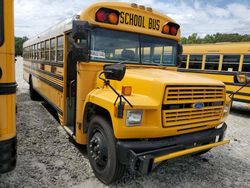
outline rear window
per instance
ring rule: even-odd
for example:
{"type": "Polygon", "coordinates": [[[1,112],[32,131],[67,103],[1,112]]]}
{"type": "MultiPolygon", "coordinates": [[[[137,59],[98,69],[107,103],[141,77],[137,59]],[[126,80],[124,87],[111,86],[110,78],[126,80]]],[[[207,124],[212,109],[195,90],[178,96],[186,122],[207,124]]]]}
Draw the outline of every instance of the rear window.
{"type": "Polygon", "coordinates": [[[190,69],[201,69],[202,67],[202,55],[190,55],[189,66],[190,69]]]}
{"type": "Polygon", "coordinates": [[[4,25],[3,10],[3,0],[0,0],[0,45],[1,47],[4,41],[4,25]]]}
{"type": "Polygon", "coordinates": [[[244,55],[243,63],[242,72],[250,72],[250,55],[244,55]]]}
{"type": "Polygon", "coordinates": [[[187,60],[187,55],[182,55],[182,62],[180,68],[186,68],[187,60]]]}
{"type": "Polygon", "coordinates": [[[222,70],[225,71],[230,71],[228,72],[234,71],[238,71],[239,64],[240,60],[240,55],[224,55],[223,59],[222,70]]]}
{"type": "Polygon", "coordinates": [[[220,57],[219,55],[206,55],[205,68],[207,70],[218,70],[219,65],[220,57]]]}

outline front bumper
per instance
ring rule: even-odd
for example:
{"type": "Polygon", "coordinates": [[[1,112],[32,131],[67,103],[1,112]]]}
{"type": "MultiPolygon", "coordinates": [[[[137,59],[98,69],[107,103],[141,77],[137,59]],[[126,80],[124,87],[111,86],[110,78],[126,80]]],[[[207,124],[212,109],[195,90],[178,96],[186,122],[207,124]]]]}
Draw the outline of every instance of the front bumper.
{"type": "Polygon", "coordinates": [[[229,143],[229,141],[223,141],[225,131],[227,127],[226,123],[224,123],[221,128],[213,129],[192,133],[171,137],[158,139],[138,140],[119,140],[117,143],[118,156],[119,160],[122,164],[129,165],[132,170],[138,171],[142,173],[148,173],[157,166],[161,162],[173,158],[210,149],[217,146],[222,145],[229,143]]]}

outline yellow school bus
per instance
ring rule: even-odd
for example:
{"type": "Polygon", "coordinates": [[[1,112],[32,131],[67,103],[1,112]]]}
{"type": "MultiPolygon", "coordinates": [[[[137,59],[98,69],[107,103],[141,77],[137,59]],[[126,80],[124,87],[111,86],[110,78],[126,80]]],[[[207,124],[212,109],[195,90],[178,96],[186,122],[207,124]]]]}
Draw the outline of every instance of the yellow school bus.
{"type": "Polygon", "coordinates": [[[15,81],[15,70],[14,47],[14,29],[13,6],[13,0],[0,0],[0,173],[7,172],[15,168],[16,164],[16,109],[16,87],[17,85],[15,81]]]}
{"type": "Polygon", "coordinates": [[[135,4],[101,2],[88,7],[78,15],[53,27],[24,43],[24,79],[29,83],[31,99],[37,99],[40,95],[57,110],[61,125],[78,144],[86,145],[90,163],[97,178],[107,185],[121,177],[126,168],[144,173],[148,173],[163,161],[189,154],[201,154],[214,147],[229,143],[229,141],[223,139],[227,125],[223,122],[229,112],[230,102],[226,97],[225,85],[219,81],[177,72],[178,57],[182,50],[180,43],[180,26],[172,19],[148,7],[135,4]]]}
{"type": "Polygon", "coordinates": [[[226,84],[227,93],[231,95],[238,90],[237,94],[234,95],[233,100],[243,102],[250,104],[250,85],[246,85],[238,81],[237,76],[238,74],[246,76],[250,76],[250,42],[234,42],[230,43],[226,42],[227,43],[203,44],[192,44],[183,46],[183,61],[179,71],[186,72],[198,73],[201,75],[220,80],[226,84]]]}

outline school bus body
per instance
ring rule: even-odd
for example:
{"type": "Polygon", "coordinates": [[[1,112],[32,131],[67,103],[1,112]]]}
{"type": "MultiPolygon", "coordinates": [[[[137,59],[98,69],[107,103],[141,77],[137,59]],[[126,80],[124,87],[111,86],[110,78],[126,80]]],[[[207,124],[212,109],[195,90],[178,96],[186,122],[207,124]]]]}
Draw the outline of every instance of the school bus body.
{"type": "Polygon", "coordinates": [[[14,56],[14,34],[13,1],[5,0],[0,0],[0,34],[0,96],[0,173],[7,172],[11,170],[15,167],[16,161],[16,93],[15,71],[14,56]]]}
{"type": "MultiPolygon", "coordinates": [[[[124,97],[132,104],[133,108],[126,103],[122,112],[122,116],[117,115],[118,106],[116,102],[117,96],[99,77],[105,64],[113,64],[102,59],[112,57],[121,51],[120,47],[114,50],[109,49],[105,52],[91,50],[88,52],[90,57],[89,61],[79,61],[75,64],[70,53],[75,53],[72,47],[77,41],[72,39],[72,20],[68,20],[28,41],[24,45],[24,78],[30,85],[32,92],[33,89],[41,95],[57,110],[61,124],[66,131],[74,138],[77,143],[87,145],[91,165],[97,177],[103,182],[107,184],[117,179],[120,174],[116,170],[123,171],[123,165],[129,165],[142,172],[148,172],[152,170],[153,164],[157,164],[161,161],[180,156],[210,149],[214,147],[228,143],[230,141],[223,141],[224,133],[226,129],[225,119],[228,114],[229,101],[226,97],[224,84],[219,81],[177,72],[176,61],[177,54],[174,50],[180,40],[180,29],[175,35],[165,34],[161,31],[165,24],[177,25],[172,19],[148,8],[140,8],[136,4],[118,3],[98,3],[89,7],[80,14],[77,21],[86,23],[92,27],[88,32],[87,42],[94,43],[95,38],[88,39],[98,34],[105,36],[110,32],[118,36],[117,41],[108,47],[118,44],[130,45],[133,41],[126,43],[126,41],[120,43],[118,40],[124,36],[131,38],[143,40],[152,37],[159,41],[164,40],[163,44],[176,45],[163,47],[161,55],[156,55],[160,48],[153,47],[140,49],[144,54],[149,53],[160,62],[158,66],[142,63],[130,63],[126,64],[127,69],[124,77],[121,81],[109,80],[112,87],[119,93],[123,93],[122,88],[127,87],[132,88],[132,92],[124,97]],[[108,12],[114,10],[119,12],[119,24],[109,24],[96,21],[97,14],[99,10],[108,12]],[[101,154],[104,149],[114,161],[98,168],[93,161],[98,160],[94,153],[97,149],[101,154]],[[132,119],[138,117],[136,112],[141,113],[141,119],[139,124],[128,126],[128,114],[132,114],[132,119]],[[167,58],[172,57],[174,63],[170,66],[163,66],[164,53],[168,54],[167,58]],[[202,105],[202,109],[194,109],[193,105],[202,105]],[[63,57],[61,53],[61,43],[63,43],[63,57]],[[131,161],[138,161],[139,169],[135,163],[131,161]],[[97,143],[95,150],[90,149],[97,143]],[[46,48],[47,40],[50,47],[46,48]],[[169,55],[172,48],[173,54],[169,55]],[[116,166],[117,160],[120,165],[116,166]],[[147,151],[148,155],[142,152],[147,151]],[[46,56],[47,51],[50,55],[46,56]],[[107,138],[102,140],[103,136],[107,138]]],[[[127,57],[131,56],[133,46],[123,46],[123,51],[127,57]]],[[[140,54],[137,46],[132,54],[140,54]]],[[[102,45],[109,44],[109,40],[105,40],[102,45]]],[[[102,20],[103,12],[99,13],[102,20]]]]}
{"type": "MultiPolygon", "coordinates": [[[[236,78],[237,74],[245,75],[250,76],[250,42],[224,42],[226,43],[206,44],[201,44],[183,45],[183,55],[186,57],[183,62],[182,68],[179,69],[179,71],[186,72],[198,73],[200,75],[219,80],[226,84],[226,89],[228,94],[232,94],[246,84],[242,83],[239,83],[236,78]],[[192,64],[192,56],[201,56],[203,59],[199,59],[201,66],[198,68],[193,68],[189,65],[192,64]],[[216,62],[207,62],[208,58],[213,56],[213,57],[217,56],[216,62]],[[205,66],[210,63],[217,64],[217,66],[211,70],[209,66],[205,66]]],[[[235,93],[233,100],[241,102],[250,103],[250,85],[243,87],[236,95],[235,93]]]]}

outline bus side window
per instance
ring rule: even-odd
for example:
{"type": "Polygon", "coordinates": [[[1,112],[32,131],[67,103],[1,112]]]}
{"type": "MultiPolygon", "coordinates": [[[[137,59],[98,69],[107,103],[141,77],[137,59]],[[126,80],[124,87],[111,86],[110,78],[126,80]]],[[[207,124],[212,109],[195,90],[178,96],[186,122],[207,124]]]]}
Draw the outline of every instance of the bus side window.
{"type": "Polygon", "coordinates": [[[64,37],[63,36],[59,36],[57,39],[57,60],[58,62],[62,62],[63,60],[63,55],[64,41],[64,37]]]}
{"type": "Polygon", "coordinates": [[[187,60],[187,55],[182,55],[182,61],[180,69],[181,68],[186,68],[187,60]]]}
{"type": "Polygon", "coordinates": [[[192,69],[201,69],[202,67],[202,57],[204,56],[200,55],[190,55],[189,68],[192,69]]]}
{"type": "Polygon", "coordinates": [[[56,58],[55,54],[56,46],[56,42],[55,38],[51,38],[53,39],[50,39],[50,60],[51,62],[55,62],[55,56],[56,58]]]}
{"type": "Polygon", "coordinates": [[[34,47],[34,60],[37,60],[37,44],[35,44],[34,47]]]}
{"type": "Polygon", "coordinates": [[[207,70],[218,70],[219,66],[220,56],[218,55],[206,55],[205,68],[207,70]]]}
{"type": "Polygon", "coordinates": [[[223,58],[222,70],[227,71],[238,71],[240,59],[240,55],[224,55],[223,58]]]}
{"type": "Polygon", "coordinates": [[[41,58],[41,43],[38,43],[37,46],[37,60],[40,60],[41,58]]]}
{"type": "Polygon", "coordinates": [[[3,2],[4,1],[0,0],[0,46],[2,46],[4,42],[4,24],[3,9],[3,2]]]}
{"type": "Polygon", "coordinates": [[[250,55],[244,55],[243,63],[242,72],[250,72],[250,55]]]}
{"type": "Polygon", "coordinates": [[[49,61],[49,55],[50,49],[49,44],[50,46],[49,41],[50,40],[46,40],[45,43],[45,60],[48,61],[49,61]]]}
{"type": "Polygon", "coordinates": [[[41,42],[41,60],[45,60],[45,42],[41,42]]]}

